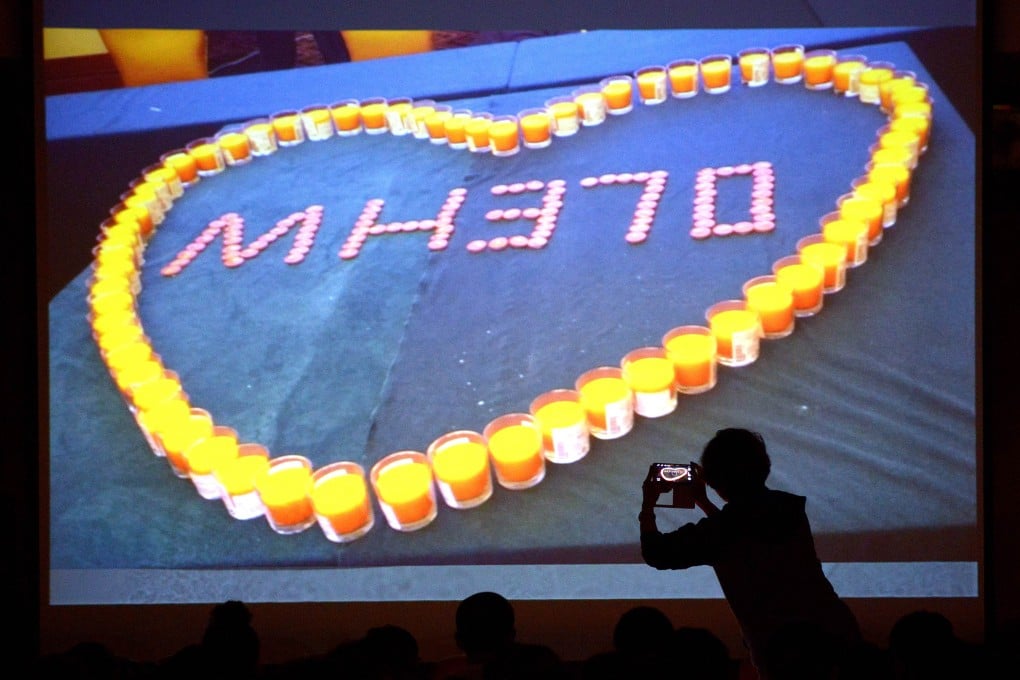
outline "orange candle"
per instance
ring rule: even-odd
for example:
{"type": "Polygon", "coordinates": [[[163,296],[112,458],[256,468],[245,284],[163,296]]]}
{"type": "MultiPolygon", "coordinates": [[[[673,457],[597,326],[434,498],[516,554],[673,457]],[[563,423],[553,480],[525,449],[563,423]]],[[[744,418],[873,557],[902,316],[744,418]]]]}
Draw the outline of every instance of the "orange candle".
{"type": "Polygon", "coordinates": [[[669,77],[672,96],[678,98],[688,98],[697,95],[699,66],[697,61],[690,59],[674,61],[667,65],[667,72],[669,77]]]}
{"type": "Polygon", "coordinates": [[[466,125],[471,119],[471,112],[460,112],[454,113],[443,121],[444,132],[448,145],[452,148],[467,148],[468,144],[467,139],[466,125]]]}
{"type": "Polygon", "coordinates": [[[634,395],[624,378],[621,369],[617,367],[599,367],[586,372],[577,379],[575,387],[581,396],[581,402],[587,414],[591,435],[600,439],[613,439],[626,435],[633,427],[634,417],[634,395]]]}
{"type": "Polygon", "coordinates": [[[832,293],[840,290],[845,286],[846,252],[843,246],[826,241],[820,232],[803,238],[797,242],[797,251],[802,261],[823,271],[823,293],[832,293]]]}
{"type": "MultiPolygon", "coordinates": [[[[877,203],[880,207],[879,220],[882,228],[887,228],[895,224],[898,213],[897,209],[898,205],[897,190],[895,184],[874,179],[865,176],[856,180],[853,186],[852,196],[864,202],[860,205],[855,205],[856,201],[849,199],[842,202],[850,204],[844,214],[850,217],[865,217],[869,220],[873,220],[874,210],[873,204],[877,203]]],[[[869,230],[869,237],[874,237],[873,233],[869,230]]],[[[841,202],[840,206],[841,212],[843,207],[841,202]]]]}
{"type": "Polygon", "coordinates": [[[486,438],[498,481],[505,488],[515,490],[529,488],[541,482],[545,475],[545,460],[540,429],[533,416],[525,413],[512,413],[496,418],[485,427],[483,434],[486,438]]]}
{"type": "Polygon", "coordinates": [[[452,111],[449,107],[442,108],[438,108],[426,116],[423,120],[427,135],[431,143],[436,144],[449,144],[446,136],[445,121],[453,116],[452,111]]]}
{"type": "MultiPolygon", "coordinates": [[[[869,246],[876,245],[881,241],[883,234],[883,221],[884,211],[882,198],[872,192],[869,196],[869,191],[866,187],[863,192],[859,194],[855,192],[841,197],[837,202],[837,212],[841,218],[861,222],[867,225],[867,238],[869,246]]],[[[890,188],[889,200],[894,202],[894,189],[890,188]]]]}
{"type": "Polygon", "coordinates": [[[422,528],[432,522],[437,514],[432,471],[426,455],[415,451],[402,451],[386,455],[372,467],[370,476],[380,507],[391,528],[401,531],[412,531],[422,528]]]}
{"type": "Polygon", "coordinates": [[[577,106],[582,126],[592,126],[600,124],[605,121],[608,109],[608,105],[601,89],[594,87],[580,88],[574,92],[574,100],[577,106]]]}
{"type": "Polygon", "coordinates": [[[859,86],[859,76],[868,63],[866,57],[859,55],[841,55],[837,57],[837,61],[833,68],[833,90],[838,94],[842,94],[846,97],[858,96],[859,86]]]}
{"type": "Polygon", "coordinates": [[[191,414],[191,407],[185,395],[182,394],[159,403],[137,414],[136,419],[154,454],[161,457],[165,456],[166,452],[162,443],[161,432],[165,431],[179,423],[185,422],[191,414]]]}
{"type": "Polygon", "coordinates": [[[460,430],[443,435],[431,443],[426,452],[442,496],[448,506],[460,509],[475,507],[485,502],[491,496],[493,489],[487,444],[483,434],[466,430],[460,430]]]}
{"type": "Polygon", "coordinates": [[[161,157],[162,162],[168,167],[175,171],[184,186],[188,186],[199,180],[197,164],[193,156],[183,150],[178,151],[170,152],[161,157]]]}
{"type": "Polygon", "coordinates": [[[183,388],[178,378],[173,372],[165,370],[154,379],[136,386],[131,391],[131,405],[138,411],[143,411],[151,409],[162,402],[181,395],[183,388]]]}
{"type": "Polygon", "coordinates": [[[546,102],[546,107],[551,117],[552,133],[556,136],[569,136],[574,134],[580,129],[580,113],[578,105],[572,97],[557,97],[546,102]]]}
{"type": "Polygon", "coordinates": [[[763,337],[767,339],[783,338],[793,332],[795,323],[793,294],[791,290],[779,284],[774,275],[754,277],[744,284],[743,290],[748,309],[758,313],[761,325],[763,337]]]}
{"type": "Polygon", "coordinates": [[[183,195],[183,182],[175,170],[163,164],[157,164],[146,169],[143,175],[144,180],[165,185],[168,189],[172,198],[176,199],[183,195]]]}
{"type": "Polygon", "coordinates": [[[551,143],[552,125],[551,116],[543,109],[527,109],[519,113],[520,126],[524,144],[527,148],[546,148],[551,143]]]}
{"type": "Polygon", "coordinates": [[[738,55],[738,63],[740,70],[742,83],[750,87],[758,87],[767,84],[770,76],[770,57],[769,50],[764,48],[752,48],[741,51],[738,55]]]}
{"type": "Polygon", "coordinates": [[[834,71],[837,61],[835,52],[831,50],[814,50],[806,53],[803,66],[805,87],[810,90],[826,90],[833,88],[834,71]]]}
{"type": "Polygon", "coordinates": [[[214,434],[196,443],[187,449],[184,454],[188,464],[189,474],[197,490],[202,497],[208,499],[220,499],[222,494],[222,489],[213,472],[219,467],[238,456],[238,444],[236,433],[228,428],[214,428],[214,434]]]}
{"type": "Polygon", "coordinates": [[[493,155],[498,156],[507,156],[517,153],[520,149],[518,120],[515,116],[500,116],[493,119],[488,129],[489,138],[493,155]]]}
{"type": "Polygon", "coordinates": [[[879,89],[880,106],[881,110],[888,113],[892,111],[893,107],[893,97],[896,90],[915,85],[916,81],[916,74],[909,71],[894,71],[891,77],[880,82],[879,89]]]}
{"type": "Polygon", "coordinates": [[[744,300],[728,300],[717,303],[706,310],[706,318],[717,345],[717,361],[726,366],[741,366],[749,364],[758,359],[760,348],[760,340],[762,333],[761,321],[758,313],[748,307],[744,300]]]}
{"type": "Polygon", "coordinates": [[[291,534],[303,531],[316,522],[310,496],[312,481],[311,463],[306,457],[297,455],[286,455],[271,459],[266,469],[255,477],[256,489],[265,507],[267,521],[273,530],[282,534],[291,534]]]}
{"type": "Polygon", "coordinates": [[[892,78],[894,66],[887,62],[871,62],[859,73],[859,98],[862,103],[873,104],[881,104],[880,88],[881,83],[892,78]]]}
{"type": "Polygon", "coordinates": [[[377,134],[387,132],[386,115],[387,106],[384,99],[378,98],[373,98],[361,101],[360,113],[365,131],[370,134],[377,134]]]}
{"type": "Polygon", "coordinates": [[[900,208],[909,202],[910,192],[910,181],[911,177],[909,169],[901,164],[883,164],[869,163],[867,173],[869,181],[883,182],[893,184],[896,189],[897,203],[900,208]]]}
{"type": "Polygon", "coordinates": [[[225,161],[219,146],[209,139],[205,139],[190,143],[187,148],[189,155],[194,159],[199,175],[206,176],[221,172],[225,167],[225,161]]]}
{"type": "Polygon", "coordinates": [[[529,410],[541,427],[544,454],[547,460],[554,463],[572,463],[584,457],[590,451],[590,436],[586,411],[580,402],[580,395],[576,390],[556,389],[543,394],[532,401],[529,410]]]}
{"type": "Polygon", "coordinates": [[[491,116],[483,116],[479,114],[472,118],[465,126],[465,132],[467,136],[468,148],[473,152],[482,152],[491,150],[488,131],[491,121],[491,116]]]}
{"type": "Polygon", "coordinates": [[[413,121],[409,121],[408,117],[413,108],[412,101],[408,98],[396,98],[388,101],[385,116],[388,128],[391,133],[398,136],[404,135],[412,132],[412,125],[413,121]]]}
{"type": "Polygon", "coordinates": [[[236,165],[244,163],[251,159],[251,148],[249,139],[244,133],[233,131],[224,133],[218,136],[216,140],[223,152],[225,161],[229,165],[236,165]]]}
{"type": "Polygon", "coordinates": [[[276,135],[278,142],[281,146],[292,146],[303,142],[305,137],[303,126],[301,122],[300,115],[297,111],[288,111],[275,114],[271,117],[272,125],[276,135]]]}
{"type": "Polygon", "coordinates": [[[729,90],[731,85],[731,76],[732,60],[729,55],[713,55],[700,60],[700,72],[705,91],[712,94],[723,93],[729,90]]]}
{"type": "Polygon", "coordinates": [[[374,521],[364,472],[361,466],[351,462],[338,462],[326,466],[314,472],[311,496],[313,508],[319,525],[328,539],[334,542],[349,542],[364,535],[372,528],[374,521]]]}
{"type": "Polygon", "coordinates": [[[798,254],[782,258],[774,263],[773,270],[777,283],[790,291],[793,298],[794,315],[799,317],[812,316],[820,310],[823,304],[824,286],[824,269],[804,262],[798,254]]]}
{"type": "Polygon", "coordinates": [[[228,512],[233,518],[243,520],[256,518],[265,515],[265,509],[255,485],[255,481],[258,476],[265,473],[269,466],[269,455],[267,450],[259,444],[246,443],[238,445],[238,455],[226,461],[214,468],[213,473],[223,492],[222,499],[228,512]]]}
{"type": "Polygon", "coordinates": [[[182,478],[188,478],[189,467],[184,452],[197,442],[213,434],[214,426],[210,415],[202,409],[191,408],[186,416],[179,417],[179,411],[166,411],[158,422],[159,429],[155,433],[168,462],[175,475],[182,478]]]}
{"type": "Polygon", "coordinates": [[[316,105],[302,109],[300,117],[307,139],[314,141],[320,141],[332,137],[335,131],[331,112],[327,106],[323,105],[316,105]]]}
{"type": "Polygon", "coordinates": [[[256,119],[247,123],[244,128],[244,133],[248,138],[252,155],[257,156],[264,156],[272,154],[278,150],[278,144],[275,131],[269,119],[256,119]]]}
{"type": "Polygon", "coordinates": [[[663,346],[674,367],[676,387],[679,392],[686,394],[699,394],[712,388],[716,385],[717,344],[714,336],[708,327],[694,325],[685,325],[670,330],[663,336],[663,346]]]}
{"type": "Polygon", "coordinates": [[[785,84],[800,82],[803,77],[804,57],[804,48],[800,45],[785,45],[772,49],[772,65],[775,82],[785,84]]]}
{"type": "MultiPolygon", "coordinates": [[[[437,109],[433,101],[414,103],[409,116],[412,133],[416,138],[425,139],[429,137],[429,132],[425,122],[428,117],[435,113],[437,109]]],[[[448,106],[445,110],[449,110],[448,106]]]]}
{"type": "Polygon", "coordinates": [[[867,223],[857,220],[844,219],[837,213],[830,213],[821,219],[823,236],[825,240],[843,247],[847,266],[851,268],[859,266],[867,260],[868,237],[869,228],[867,223]]]}
{"type": "Polygon", "coordinates": [[[629,351],[621,361],[622,376],[633,393],[635,414],[647,417],[659,417],[674,411],[677,405],[677,394],[675,384],[675,367],[662,347],[645,347],[629,351]]]}
{"type": "Polygon", "coordinates": [[[639,95],[642,102],[647,105],[653,105],[666,101],[669,87],[667,74],[665,67],[659,66],[641,68],[635,72],[635,79],[637,83],[639,95]]]}
{"type": "Polygon", "coordinates": [[[601,81],[601,90],[605,99],[608,113],[614,115],[620,115],[631,111],[633,107],[633,80],[628,76],[614,76],[601,81]]]}
{"type": "Polygon", "coordinates": [[[360,112],[360,104],[357,100],[351,99],[338,102],[330,106],[330,112],[333,122],[334,127],[338,135],[345,136],[350,136],[359,133],[362,128],[362,124],[360,112]]]}

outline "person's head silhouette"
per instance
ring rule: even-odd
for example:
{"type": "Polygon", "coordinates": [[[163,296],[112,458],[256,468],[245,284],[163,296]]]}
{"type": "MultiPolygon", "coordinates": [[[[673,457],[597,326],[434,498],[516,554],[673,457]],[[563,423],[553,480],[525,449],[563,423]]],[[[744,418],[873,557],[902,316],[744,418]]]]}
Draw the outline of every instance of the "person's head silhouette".
{"type": "Polygon", "coordinates": [[[701,458],[701,473],[706,484],[714,489],[726,501],[747,496],[763,489],[771,468],[771,463],[763,437],[756,432],[739,428],[726,428],[719,431],[704,447],[701,458]]]}
{"type": "Polygon", "coordinates": [[[459,603],[455,617],[455,639],[457,644],[469,659],[480,661],[489,658],[505,649],[514,642],[516,637],[515,616],[512,604],[504,597],[495,592],[483,591],[469,596],[459,603]]]}

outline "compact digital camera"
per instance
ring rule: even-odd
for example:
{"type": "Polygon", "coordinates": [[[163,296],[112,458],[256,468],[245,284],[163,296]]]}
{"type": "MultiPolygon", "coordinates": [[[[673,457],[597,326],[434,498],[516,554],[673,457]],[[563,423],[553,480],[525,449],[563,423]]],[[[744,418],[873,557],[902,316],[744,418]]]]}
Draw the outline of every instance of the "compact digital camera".
{"type": "Polygon", "coordinates": [[[694,493],[694,468],[693,463],[682,464],[678,463],[651,463],[646,481],[659,489],[660,495],[667,492],[672,492],[672,502],[668,504],[656,504],[656,507],[695,508],[694,493]]]}

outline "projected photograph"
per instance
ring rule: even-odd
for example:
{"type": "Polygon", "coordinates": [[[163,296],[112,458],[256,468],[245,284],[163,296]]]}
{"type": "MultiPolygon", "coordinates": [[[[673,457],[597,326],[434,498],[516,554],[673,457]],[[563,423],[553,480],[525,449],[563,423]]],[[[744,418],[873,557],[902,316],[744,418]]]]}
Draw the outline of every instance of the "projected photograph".
{"type": "MultiPolygon", "coordinates": [[[[666,581],[674,597],[722,597],[710,570],[655,574],[641,560],[637,519],[643,481],[653,463],[690,464],[718,429],[741,426],[762,433],[773,461],[769,486],[805,496],[820,558],[845,597],[977,597],[981,542],[978,494],[974,133],[897,29],[578,31],[329,64],[53,96],[46,98],[49,242],[57,259],[62,228],[93,229],[89,260],[49,301],[48,559],[51,604],[214,601],[241,593],[247,601],[453,599],[484,588],[521,598],[660,597],[666,581]]],[[[697,509],[669,508],[657,512],[664,530],[702,517],[697,509]]]]}

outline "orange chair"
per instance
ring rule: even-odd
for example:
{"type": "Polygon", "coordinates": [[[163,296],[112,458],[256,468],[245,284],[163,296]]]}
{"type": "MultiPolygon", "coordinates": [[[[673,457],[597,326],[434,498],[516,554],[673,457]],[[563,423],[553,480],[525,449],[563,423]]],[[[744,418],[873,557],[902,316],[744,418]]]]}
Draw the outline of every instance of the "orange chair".
{"type": "Polygon", "coordinates": [[[428,30],[344,30],[341,34],[347,46],[352,61],[359,61],[408,54],[427,52],[433,49],[433,32],[428,30]]]}
{"type": "Polygon", "coordinates": [[[124,86],[128,87],[180,81],[208,78],[207,51],[207,39],[204,31],[187,29],[100,29],[99,33],[120,75],[124,86]]]}

